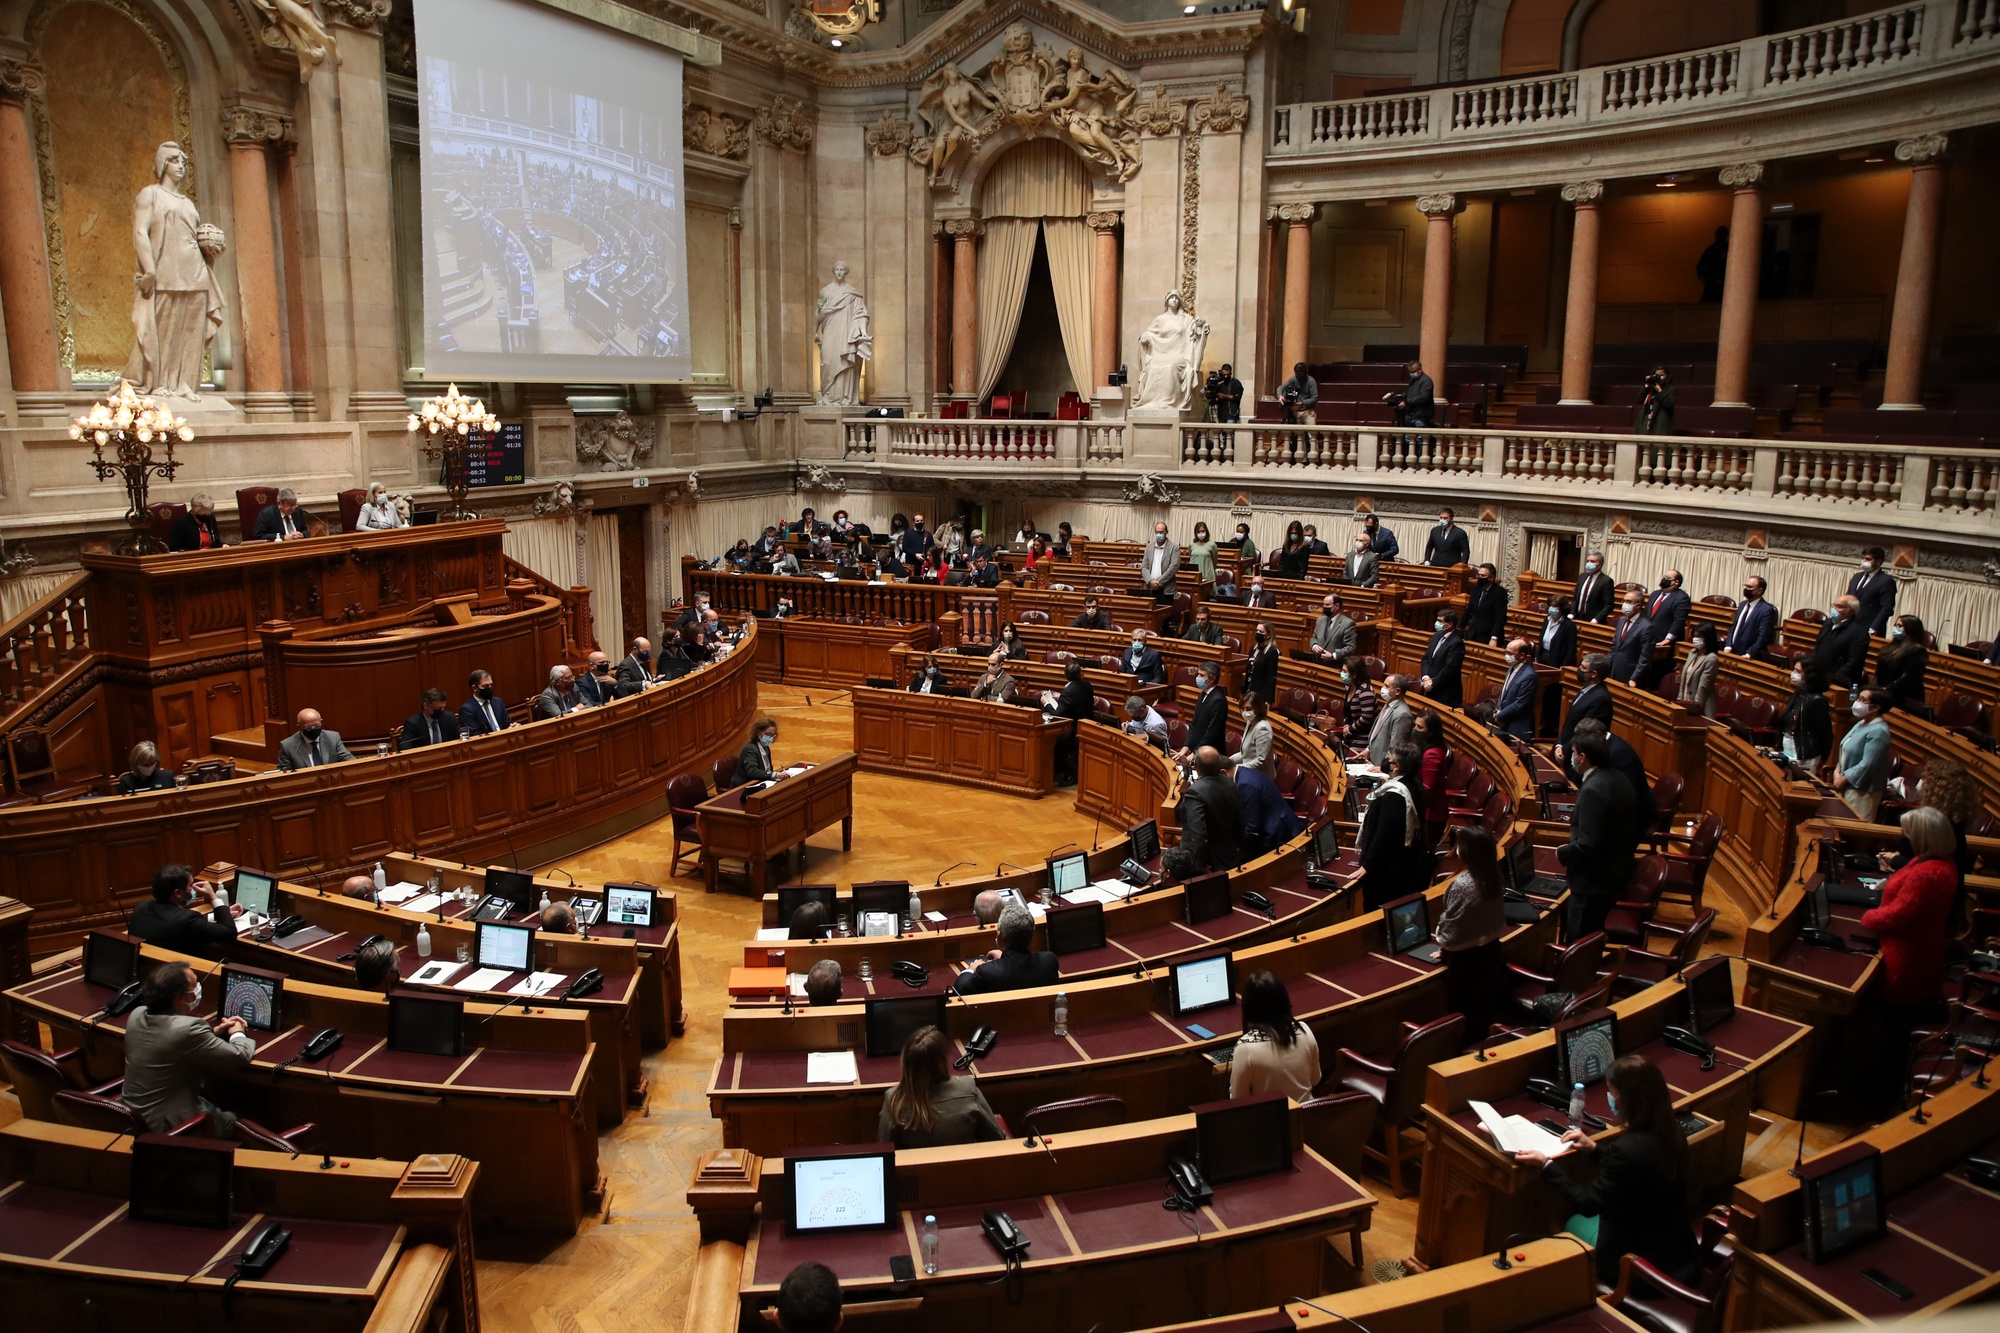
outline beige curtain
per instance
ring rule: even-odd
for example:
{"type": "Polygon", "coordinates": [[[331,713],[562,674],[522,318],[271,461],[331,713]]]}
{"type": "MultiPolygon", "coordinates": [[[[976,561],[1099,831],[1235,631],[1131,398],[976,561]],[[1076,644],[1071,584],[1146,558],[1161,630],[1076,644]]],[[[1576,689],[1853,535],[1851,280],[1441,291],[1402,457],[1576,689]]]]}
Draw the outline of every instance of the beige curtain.
{"type": "Polygon", "coordinates": [[[74,570],[31,572],[0,581],[0,622],[10,621],[54,590],[74,574],[74,570]]]}
{"type": "Polygon", "coordinates": [[[975,401],[984,401],[993,390],[1011,352],[1019,326],[1037,235],[1042,224],[1036,219],[1005,217],[987,220],[978,258],[979,370],[975,401]]]}
{"type": "Polygon", "coordinates": [[[1526,569],[1545,577],[1553,577],[1559,566],[1560,551],[1564,538],[1561,534],[1545,531],[1530,531],[1526,569]]]}
{"type": "Polygon", "coordinates": [[[618,539],[618,518],[614,515],[591,515],[588,524],[586,538],[590,577],[592,618],[599,647],[617,658],[625,642],[620,593],[621,575],[618,539]]]}
{"type": "Polygon", "coordinates": [[[576,526],[574,520],[564,514],[521,522],[510,522],[503,536],[503,553],[565,589],[578,585],[576,526]]]}
{"type": "Polygon", "coordinates": [[[1092,390],[1092,315],[1094,276],[1093,238],[1083,219],[1072,217],[1048,217],[1042,225],[1066,357],[1077,392],[1088,398],[1092,390]]]}
{"type": "Polygon", "coordinates": [[[994,165],[981,183],[979,205],[982,218],[1019,218],[1080,217],[1088,211],[1090,191],[1087,170],[1076,152],[1054,139],[1030,140],[1005,153],[994,165]]]}

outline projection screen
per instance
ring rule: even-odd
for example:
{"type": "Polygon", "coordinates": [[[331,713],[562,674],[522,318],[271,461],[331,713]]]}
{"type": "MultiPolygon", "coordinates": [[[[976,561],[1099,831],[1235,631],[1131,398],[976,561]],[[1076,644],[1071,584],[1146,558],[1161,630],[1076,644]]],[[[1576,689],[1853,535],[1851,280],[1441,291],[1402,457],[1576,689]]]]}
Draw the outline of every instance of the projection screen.
{"type": "Polygon", "coordinates": [[[615,382],[686,381],[693,376],[687,317],[681,55],[523,0],[417,0],[415,11],[419,69],[425,336],[424,371],[427,378],[615,382]]]}

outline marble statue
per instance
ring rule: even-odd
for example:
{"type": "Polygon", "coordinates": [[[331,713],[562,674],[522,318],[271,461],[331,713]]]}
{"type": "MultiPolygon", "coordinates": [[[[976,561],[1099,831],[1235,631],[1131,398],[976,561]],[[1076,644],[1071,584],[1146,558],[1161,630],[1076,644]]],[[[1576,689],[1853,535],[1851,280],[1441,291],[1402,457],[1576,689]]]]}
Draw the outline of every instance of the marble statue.
{"type": "Polygon", "coordinates": [[[301,79],[309,80],[315,68],[331,57],[337,65],[339,58],[334,39],[308,3],[298,0],[252,0],[271,26],[267,31],[292,49],[297,57],[301,79]]]}
{"type": "Polygon", "coordinates": [[[816,335],[820,358],[820,388],[817,401],[822,404],[851,405],[859,404],[861,363],[872,358],[872,335],[869,328],[869,313],[861,292],[847,281],[849,269],[843,261],[835,264],[832,281],[820,290],[816,305],[816,335]]]}
{"type": "Polygon", "coordinates": [[[915,137],[908,151],[913,160],[926,167],[929,184],[936,185],[942,172],[961,145],[978,146],[992,126],[999,104],[954,63],[948,63],[925,83],[916,108],[926,127],[925,133],[915,137]]]}
{"type": "Polygon", "coordinates": [[[203,355],[223,324],[224,301],[211,264],[225,248],[223,232],[200,219],[195,203],[181,191],[188,174],[188,159],[179,145],[168,141],[157,148],[154,169],[157,184],[142,188],[135,201],[133,232],[137,265],[133,314],[135,345],[123,374],[142,393],[171,400],[184,415],[188,403],[201,401],[203,355]]]}
{"type": "Polygon", "coordinates": [[[1188,410],[1198,385],[1200,366],[1210,326],[1185,312],[1179,291],[1167,293],[1164,309],[1139,336],[1139,381],[1131,407],[1188,410]]]}

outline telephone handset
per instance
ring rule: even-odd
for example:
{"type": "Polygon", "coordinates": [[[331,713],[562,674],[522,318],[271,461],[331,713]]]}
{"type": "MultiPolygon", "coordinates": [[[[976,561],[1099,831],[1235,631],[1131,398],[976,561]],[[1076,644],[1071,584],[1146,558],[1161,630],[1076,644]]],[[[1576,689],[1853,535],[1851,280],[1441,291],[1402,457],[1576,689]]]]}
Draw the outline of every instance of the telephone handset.
{"type": "Polygon", "coordinates": [[[987,1238],[1005,1259],[1011,1262],[1024,1258],[1031,1242],[1019,1229],[1007,1213],[996,1209],[988,1209],[983,1213],[982,1228],[987,1238]]]}
{"type": "Polygon", "coordinates": [[[1127,858],[1120,865],[1120,875],[1128,884],[1136,888],[1143,888],[1152,884],[1152,872],[1135,859],[1127,858]]]}
{"type": "Polygon", "coordinates": [[[273,937],[281,939],[307,927],[310,923],[304,918],[296,914],[290,914],[275,922],[271,929],[273,937]]]}
{"type": "Polygon", "coordinates": [[[1715,1050],[1713,1044],[1688,1029],[1674,1026],[1668,1026],[1663,1029],[1662,1038],[1672,1049],[1701,1058],[1701,1067],[1703,1071],[1713,1070],[1715,1063],[1715,1050]]]}
{"type": "Polygon", "coordinates": [[[141,1001],[141,986],[136,982],[123,987],[104,1008],[102,1016],[113,1017],[124,1015],[138,1006],[141,1001]]]}
{"type": "Polygon", "coordinates": [[[254,1233],[244,1251],[235,1261],[235,1277],[256,1279],[266,1274],[288,1247],[292,1233],[276,1221],[268,1221],[254,1233]]]}
{"type": "Polygon", "coordinates": [[[1839,935],[1833,932],[1809,926],[1800,928],[1799,937],[1803,942],[1816,947],[1842,952],[1850,952],[1847,942],[1839,935]]]}
{"type": "Polygon", "coordinates": [[[989,1054],[997,1043],[998,1033],[992,1026],[980,1025],[967,1040],[965,1046],[966,1053],[976,1058],[982,1058],[989,1054]]]}
{"type": "Polygon", "coordinates": [[[1275,906],[1268,897],[1257,891],[1246,891],[1242,896],[1241,900],[1244,905],[1252,909],[1263,913],[1268,917],[1275,919],[1275,906]]]}
{"type": "Polygon", "coordinates": [[[1167,1173],[1169,1185],[1174,1197],[1165,1204],[1171,1210],[1190,1212],[1211,1201],[1214,1193],[1193,1159],[1176,1153],[1167,1160],[1167,1173]]]}
{"type": "Polygon", "coordinates": [[[343,953],[337,956],[336,961],[341,962],[351,962],[357,957],[359,952],[366,949],[375,944],[385,942],[385,937],[379,934],[372,934],[357,945],[355,950],[343,953]]]}
{"type": "Polygon", "coordinates": [[[306,1063],[316,1063],[331,1055],[340,1048],[344,1040],[344,1035],[339,1028],[327,1027],[315,1035],[302,1049],[298,1058],[306,1063]]]}
{"type": "Polygon", "coordinates": [[[926,984],[928,979],[928,970],[921,964],[907,960],[896,960],[891,963],[891,974],[912,987],[920,987],[926,984]]]}

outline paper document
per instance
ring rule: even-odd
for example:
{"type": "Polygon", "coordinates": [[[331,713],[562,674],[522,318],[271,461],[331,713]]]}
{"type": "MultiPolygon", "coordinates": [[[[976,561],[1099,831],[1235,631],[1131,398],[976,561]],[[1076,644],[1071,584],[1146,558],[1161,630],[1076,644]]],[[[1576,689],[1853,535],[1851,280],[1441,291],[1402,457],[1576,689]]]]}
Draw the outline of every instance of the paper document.
{"type": "Polygon", "coordinates": [[[383,889],[379,895],[382,902],[388,904],[402,903],[424,892],[424,885],[405,881],[392,884],[383,889]]]}
{"type": "Polygon", "coordinates": [[[858,1067],[854,1053],[850,1051],[808,1052],[807,1081],[809,1085],[827,1084],[838,1085],[848,1085],[858,1083],[858,1067]]]}
{"type": "Polygon", "coordinates": [[[1349,777],[1376,776],[1383,776],[1383,770],[1368,762],[1350,762],[1345,765],[1345,771],[1349,777]]]}
{"type": "Polygon", "coordinates": [[[1098,884],[1093,884],[1074,890],[1064,896],[1064,901],[1074,904],[1091,903],[1109,904],[1122,901],[1122,895],[1098,884]]]}
{"type": "Polygon", "coordinates": [[[412,984],[427,985],[438,985],[460,970],[463,965],[448,959],[428,962],[421,966],[409,979],[412,984]]]}
{"type": "Polygon", "coordinates": [[[453,988],[463,991],[489,992],[510,974],[508,970],[495,968],[480,968],[456,983],[453,988]]]}
{"type": "Polygon", "coordinates": [[[445,900],[440,895],[424,893],[421,895],[408,900],[401,904],[405,910],[418,913],[426,913],[435,912],[445,900]]]}
{"type": "Polygon", "coordinates": [[[789,940],[789,928],[784,926],[779,927],[759,928],[756,933],[755,938],[756,942],[775,942],[789,940]]]}
{"type": "Polygon", "coordinates": [[[560,986],[568,980],[567,975],[537,971],[510,989],[509,994],[527,996],[540,996],[560,986]]]}
{"type": "Polygon", "coordinates": [[[939,911],[926,911],[923,918],[925,922],[934,925],[943,925],[948,919],[947,915],[939,911]]]}
{"type": "Polygon", "coordinates": [[[788,991],[793,998],[806,998],[807,973],[789,973],[788,978],[788,991]]]}
{"type": "Polygon", "coordinates": [[[1467,1103],[1500,1150],[1510,1154],[1521,1151],[1535,1151],[1552,1158],[1565,1155],[1572,1151],[1571,1146],[1535,1123],[1517,1115],[1501,1117],[1490,1104],[1474,1100],[1467,1103]]]}

